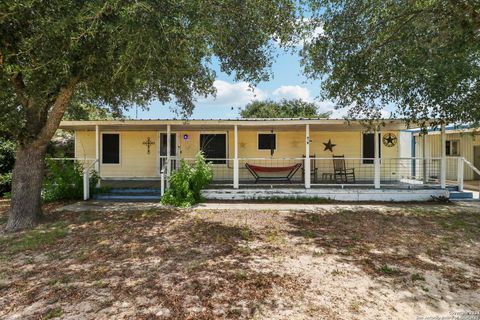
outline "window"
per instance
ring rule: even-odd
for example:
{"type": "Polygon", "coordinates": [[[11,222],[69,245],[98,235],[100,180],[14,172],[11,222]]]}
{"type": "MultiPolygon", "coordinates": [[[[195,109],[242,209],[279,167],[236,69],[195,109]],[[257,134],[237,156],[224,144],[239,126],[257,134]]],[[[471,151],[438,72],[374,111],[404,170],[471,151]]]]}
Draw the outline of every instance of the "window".
{"type": "Polygon", "coordinates": [[[275,150],[276,148],[276,134],[270,133],[272,134],[258,134],[258,150],[275,150]]]}
{"type": "Polygon", "coordinates": [[[102,136],[102,164],[120,164],[120,138],[119,134],[108,134],[104,133],[102,136]]]}
{"type": "MultiPolygon", "coordinates": [[[[374,158],[375,156],[374,143],[374,134],[372,133],[364,133],[363,135],[362,154],[362,158],[374,158]]],[[[374,162],[373,160],[367,159],[363,159],[363,164],[373,164],[374,162]]],[[[381,158],[381,146],[380,142],[381,137],[379,133],[378,135],[379,143],[379,155],[381,158]]]]}
{"type": "Polygon", "coordinates": [[[200,146],[201,150],[204,154],[205,158],[214,164],[226,164],[227,153],[226,142],[226,134],[200,134],[200,146]],[[209,160],[214,159],[216,160],[209,160]]]}
{"type": "Polygon", "coordinates": [[[459,140],[447,140],[446,143],[446,155],[449,156],[458,156],[460,155],[459,144],[459,140]]]}

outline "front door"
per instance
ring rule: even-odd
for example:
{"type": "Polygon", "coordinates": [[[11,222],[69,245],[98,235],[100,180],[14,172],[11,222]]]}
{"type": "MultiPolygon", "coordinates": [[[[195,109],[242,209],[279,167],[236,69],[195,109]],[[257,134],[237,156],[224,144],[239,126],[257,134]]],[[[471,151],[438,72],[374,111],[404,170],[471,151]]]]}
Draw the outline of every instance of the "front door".
{"type": "MultiPolygon", "coordinates": [[[[165,133],[160,133],[160,168],[163,168],[166,162],[167,150],[167,134],[165,133]]],[[[173,169],[177,167],[177,162],[178,162],[176,158],[177,154],[177,140],[176,133],[171,133],[170,136],[170,141],[171,145],[170,156],[173,158],[171,167],[173,169]]]]}
{"type": "MultiPolygon", "coordinates": [[[[476,168],[480,168],[480,146],[474,146],[474,165],[476,168]]],[[[474,179],[476,180],[480,180],[480,175],[479,175],[476,173],[474,173],[474,179]]]]}

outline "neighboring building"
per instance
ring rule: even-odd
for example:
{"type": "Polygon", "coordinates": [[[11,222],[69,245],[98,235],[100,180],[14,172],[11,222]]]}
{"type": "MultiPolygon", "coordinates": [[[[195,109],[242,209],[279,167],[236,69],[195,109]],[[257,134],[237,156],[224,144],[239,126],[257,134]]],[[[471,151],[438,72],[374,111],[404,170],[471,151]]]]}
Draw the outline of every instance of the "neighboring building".
{"type": "Polygon", "coordinates": [[[430,199],[431,195],[448,195],[446,176],[452,174],[446,169],[442,178],[442,156],[420,160],[405,153],[405,146],[411,150],[412,140],[403,121],[399,120],[383,120],[375,134],[359,121],[348,121],[341,119],[242,119],[238,120],[126,120],[112,121],[62,121],[60,128],[75,131],[75,158],[85,162],[96,161],[95,167],[104,183],[115,180],[130,181],[158,181],[164,172],[167,176],[179,166],[179,160],[191,161],[199,151],[203,151],[207,159],[213,163],[214,179],[212,186],[206,193],[211,197],[236,199],[240,192],[245,197],[261,197],[271,195],[315,196],[349,200],[401,200],[430,199]],[[424,169],[437,174],[427,176],[422,173],[424,169]]]}

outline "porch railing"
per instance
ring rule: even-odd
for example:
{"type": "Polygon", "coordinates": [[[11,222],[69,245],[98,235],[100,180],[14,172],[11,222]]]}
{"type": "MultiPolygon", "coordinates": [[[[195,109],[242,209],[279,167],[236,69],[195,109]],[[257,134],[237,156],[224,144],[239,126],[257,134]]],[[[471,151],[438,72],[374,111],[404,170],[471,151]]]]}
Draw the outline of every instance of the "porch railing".
{"type": "MultiPolygon", "coordinates": [[[[417,188],[424,187],[442,187],[442,157],[423,158],[407,157],[402,158],[396,157],[388,157],[380,158],[377,166],[374,158],[360,158],[350,157],[339,159],[343,164],[344,172],[335,168],[333,158],[317,158],[310,158],[310,186],[315,187],[327,186],[336,187],[393,187],[417,188]]],[[[284,184],[301,186],[305,185],[306,169],[306,158],[238,158],[238,178],[240,187],[255,185],[266,185],[271,186],[284,184]],[[300,164],[300,169],[289,179],[278,179],[279,173],[275,172],[274,168],[286,168],[300,164]],[[245,164],[261,167],[272,168],[272,172],[262,173],[265,178],[257,181],[245,164]],[[269,174],[278,178],[268,181],[269,174]]],[[[212,185],[234,185],[234,158],[220,158],[218,159],[206,159],[213,164],[213,180],[212,185]]],[[[463,188],[463,169],[465,161],[463,157],[447,157],[445,167],[445,181],[448,186],[457,186],[459,190],[463,188]]],[[[191,158],[183,158],[185,162],[192,164],[195,159],[191,158]]],[[[176,159],[177,166],[181,163],[176,159]]]]}

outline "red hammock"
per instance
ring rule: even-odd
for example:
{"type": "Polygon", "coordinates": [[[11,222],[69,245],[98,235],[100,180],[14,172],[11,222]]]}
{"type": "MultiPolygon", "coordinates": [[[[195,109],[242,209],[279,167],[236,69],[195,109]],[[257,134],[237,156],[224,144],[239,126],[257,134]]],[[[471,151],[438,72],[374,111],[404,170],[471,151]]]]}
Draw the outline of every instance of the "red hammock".
{"type": "Polygon", "coordinates": [[[254,178],[256,183],[263,180],[266,181],[274,180],[279,181],[287,181],[291,183],[291,180],[295,174],[299,169],[303,165],[299,163],[289,166],[277,167],[268,167],[252,165],[247,163],[246,162],[245,167],[247,168],[254,178]],[[285,172],[279,176],[261,176],[260,173],[276,173],[279,172],[285,172]]]}
{"type": "Polygon", "coordinates": [[[249,167],[253,170],[257,172],[279,172],[290,171],[296,168],[297,166],[297,164],[291,165],[292,166],[276,167],[270,167],[260,166],[248,164],[249,167]]]}

